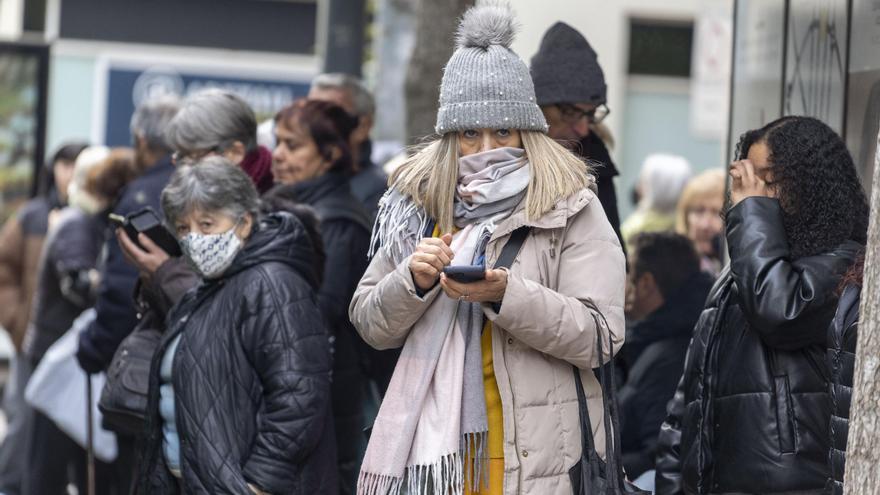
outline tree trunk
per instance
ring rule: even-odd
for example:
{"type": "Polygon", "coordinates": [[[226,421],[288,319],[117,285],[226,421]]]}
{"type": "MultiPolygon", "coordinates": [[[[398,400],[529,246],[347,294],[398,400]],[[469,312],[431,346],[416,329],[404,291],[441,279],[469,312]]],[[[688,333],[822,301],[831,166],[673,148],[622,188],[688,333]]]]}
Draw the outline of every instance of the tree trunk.
{"type": "Polygon", "coordinates": [[[880,213],[880,135],[878,141],[873,174],[869,229],[861,300],[857,352],[854,376],[853,398],[847,450],[847,457],[844,488],[846,494],[880,494],[880,416],[880,213]]]}
{"type": "Polygon", "coordinates": [[[406,140],[411,144],[426,136],[433,134],[439,96],[439,88],[443,69],[454,48],[454,35],[460,16],[468,6],[473,5],[473,0],[421,0],[417,9],[416,40],[409,64],[405,88],[407,106],[406,115],[406,140]]]}

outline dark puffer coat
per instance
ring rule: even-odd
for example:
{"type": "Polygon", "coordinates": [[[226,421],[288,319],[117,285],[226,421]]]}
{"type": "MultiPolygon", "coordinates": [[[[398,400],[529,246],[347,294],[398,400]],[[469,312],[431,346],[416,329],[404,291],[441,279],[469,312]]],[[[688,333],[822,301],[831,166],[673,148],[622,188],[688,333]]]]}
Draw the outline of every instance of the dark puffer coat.
{"type": "Polygon", "coordinates": [[[180,440],[183,491],[188,494],[250,493],[247,483],[271,494],[336,494],[335,447],[330,402],[331,358],[329,340],[314,298],[317,284],[312,275],[313,254],[303,226],[290,213],[269,214],[221,278],[206,281],[187,294],[169,315],[168,330],[153,360],[150,379],[148,430],[140,480],[140,493],[165,494],[180,492],[177,481],[167,470],[162,451],[162,421],[159,415],[159,365],[168,345],[178,334],[182,335],[172,364],[177,424],[180,440]]]}
{"type": "Polygon", "coordinates": [[[93,217],[75,208],[65,208],[60,214],[58,226],[50,232],[45,242],[40,264],[37,290],[34,300],[34,309],[24,343],[24,351],[35,367],[47,350],[69,329],[76,318],[86,309],[93,305],[95,296],[89,276],[89,271],[96,268],[106,227],[101,216],[93,217]]]}
{"type": "Polygon", "coordinates": [[[617,197],[613,177],[620,175],[611,157],[607,147],[600,137],[594,132],[590,132],[587,136],[581,139],[578,146],[574,151],[583,158],[596,162],[594,170],[597,180],[597,195],[609,221],[623,248],[626,249],[620,230],[620,219],[617,204],[617,197]]]}
{"type": "Polygon", "coordinates": [[[858,328],[860,297],[860,290],[858,286],[851,285],[846,288],[841,296],[837,311],[828,332],[828,364],[831,371],[831,383],[832,413],[830,423],[830,447],[829,458],[831,474],[826,487],[829,494],[842,495],[853,381],[858,328]]]}
{"type": "Polygon", "coordinates": [[[311,206],[317,212],[326,258],[323,283],[318,294],[318,303],[334,341],[334,363],[332,392],[341,493],[354,493],[362,457],[366,447],[364,408],[368,363],[371,354],[350,322],[347,310],[358,283],[368,264],[367,254],[370,237],[370,220],[360,201],[351,194],[349,180],[344,174],[329,172],[315,179],[279,188],[276,192],[279,196],[311,206]]]}
{"type": "Polygon", "coordinates": [[[821,493],[829,474],[827,462],[830,401],[828,394],[828,372],[824,362],[827,329],[837,306],[836,288],[861,246],[849,240],[828,253],[792,260],[778,200],[768,198],[746,198],[728,213],[727,234],[731,263],[716,284],[696,326],[683,374],[660,433],[656,485],[657,494],[694,493],[821,493]]]}

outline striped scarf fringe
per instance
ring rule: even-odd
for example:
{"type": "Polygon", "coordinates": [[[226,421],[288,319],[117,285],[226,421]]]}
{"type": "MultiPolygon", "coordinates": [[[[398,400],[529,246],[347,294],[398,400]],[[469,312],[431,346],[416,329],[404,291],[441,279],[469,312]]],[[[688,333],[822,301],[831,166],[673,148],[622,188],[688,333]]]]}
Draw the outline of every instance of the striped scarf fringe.
{"type": "Polygon", "coordinates": [[[481,487],[488,487],[488,459],[486,448],[488,437],[487,432],[465,434],[462,438],[461,450],[444,456],[433,464],[407,466],[402,477],[361,472],[358,479],[357,490],[358,495],[464,495],[465,487],[469,485],[471,493],[478,493],[481,487]]]}

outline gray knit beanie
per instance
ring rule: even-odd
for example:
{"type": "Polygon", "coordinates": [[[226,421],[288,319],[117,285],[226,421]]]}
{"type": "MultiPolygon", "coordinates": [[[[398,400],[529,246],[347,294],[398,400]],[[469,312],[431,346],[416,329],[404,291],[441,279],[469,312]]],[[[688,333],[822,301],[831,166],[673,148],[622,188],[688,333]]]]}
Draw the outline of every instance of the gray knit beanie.
{"type": "Polygon", "coordinates": [[[603,72],[599,64],[597,55],[586,39],[577,30],[562,22],[557,22],[544,34],[538,53],[531,59],[531,70],[534,81],[538,105],[549,105],[563,103],[588,103],[599,105],[606,102],[606,85],[603,72]]]}
{"type": "Polygon", "coordinates": [[[464,14],[457,32],[457,49],[446,65],[441,83],[440,102],[435,129],[438,134],[481,128],[530,130],[546,132],[548,127],[542,112],[536,103],[534,88],[527,65],[510,48],[516,29],[514,17],[509,5],[493,2],[486,2],[470,9],[464,14]]]}

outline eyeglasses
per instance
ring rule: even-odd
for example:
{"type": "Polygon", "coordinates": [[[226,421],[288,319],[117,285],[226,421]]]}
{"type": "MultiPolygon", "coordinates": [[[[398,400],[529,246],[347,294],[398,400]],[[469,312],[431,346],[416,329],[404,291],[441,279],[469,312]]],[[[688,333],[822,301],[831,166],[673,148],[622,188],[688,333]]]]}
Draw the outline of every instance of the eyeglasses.
{"type": "Polygon", "coordinates": [[[587,110],[578,107],[572,104],[560,104],[556,106],[559,108],[562,118],[571,124],[585,118],[592,124],[597,124],[603,121],[610,113],[610,110],[604,103],[594,108],[587,110]]]}

